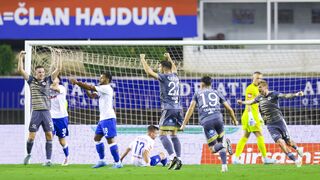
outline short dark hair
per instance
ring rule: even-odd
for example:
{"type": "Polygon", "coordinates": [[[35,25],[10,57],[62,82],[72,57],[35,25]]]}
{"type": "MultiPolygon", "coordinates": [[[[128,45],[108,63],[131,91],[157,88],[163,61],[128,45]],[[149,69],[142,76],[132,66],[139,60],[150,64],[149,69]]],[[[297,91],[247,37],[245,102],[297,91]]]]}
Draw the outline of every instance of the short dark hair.
{"type": "Polygon", "coordinates": [[[259,71],[255,71],[253,74],[253,75],[256,74],[261,75],[263,74],[259,71]]]}
{"type": "Polygon", "coordinates": [[[172,65],[171,62],[167,61],[168,60],[164,60],[159,63],[163,66],[161,67],[164,67],[170,69],[172,69],[172,65]]]}
{"type": "Polygon", "coordinates": [[[113,81],[112,80],[112,74],[109,72],[102,72],[101,74],[105,76],[105,77],[109,79],[109,82],[113,81]]]}
{"type": "Polygon", "coordinates": [[[202,82],[207,86],[211,86],[212,82],[212,78],[208,76],[204,76],[201,78],[201,82],[202,82]]]}
{"type": "Polygon", "coordinates": [[[44,66],[40,65],[38,65],[33,69],[36,70],[40,68],[43,68],[44,70],[44,66]]]}
{"type": "Polygon", "coordinates": [[[149,125],[147,128],[148,132],[154,132],[159,130],[159,128],[157,126],[153,125],[149,125]]]}
{"type": "Polygon", "coordinates": [[[268,87],[268,84],[266,80],[262,80],[259,82],[259,86],[260,85],[264,87],[268,87]]]}

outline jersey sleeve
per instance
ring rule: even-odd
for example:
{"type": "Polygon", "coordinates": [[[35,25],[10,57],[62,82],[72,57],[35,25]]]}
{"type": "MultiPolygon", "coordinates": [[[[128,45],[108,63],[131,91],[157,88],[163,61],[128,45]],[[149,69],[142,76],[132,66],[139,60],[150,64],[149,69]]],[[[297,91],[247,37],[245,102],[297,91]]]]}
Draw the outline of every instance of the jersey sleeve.
{"type": "Polygon", "coordinates": [[[197,95],[198,93],[197,92],[193,95],[192,100],[193,101],[195,101],[198,105],[198,100],[197,95]]]}
{"type": "Polygon", "coordinates": [[[52,75],[47,76],[45,77],[45,81],[50,84],[54,83],[53,82],[52,75]]]}
{"type": "Polygon", "coordinates": [[[111,95],[112,93],[112,88],[106,85],[103,85],[99,86],[95,86],[95,88],[97,91],[98,96],[102,96],[100,95],[105,94],[111,95]]]}
{"type": "Polygon", "coordinates": [[[165,78],[165,75],[161,73],[158,73],[158,80],[161,82],[163,82],[165,78]]]}
{"type": "Polygon", "coordinates": [[[27,81],[28,84],[30,85],[33,79],[33,76],[29,75],[29,79],[27,81]]]}
{"type": "Polygon", "coordinates": [[[153,148],[153,142],[149,141],[148,142],[144,148],[143,147],[142,152],[144,152],[146,150],[150,152],[153,148]]]}
{"type": "Polygon", "coordinates": [[[279,97],[282,97],[283,93],[282,93],[275,91],[273,93],[274,98],[275,96],[277,100],[279,97]]]}
{"type": "Polygon", "coordinates": [[[66,89],[63,85],[59,85],[59,88],[60,94],[66,94],[66,89]]]}
{"type": "Polygon", "coordinates": [[[219,99],[220,104],[224,104],[222,103],[226,102],[226,98],[218,91],[215,91],[216,95],[220,98],[219,99]]]}
{"type": "Polygon", "coordinates": [[[258,103],[259,103],[262,96],[260,95],[258,95],[254,100],[253,104],[258,103]]]}

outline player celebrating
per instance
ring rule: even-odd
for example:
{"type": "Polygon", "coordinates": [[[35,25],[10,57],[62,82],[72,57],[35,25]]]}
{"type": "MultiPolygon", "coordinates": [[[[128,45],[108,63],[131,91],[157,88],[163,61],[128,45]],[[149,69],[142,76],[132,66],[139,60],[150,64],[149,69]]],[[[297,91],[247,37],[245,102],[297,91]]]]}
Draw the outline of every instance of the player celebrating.
{"type": "Polygon", "coordinates": [[[156,79],[160,82],[160,93],[162,113],[159,125],[160,125],[160,139],[164,147],[168,153],[170,162],[168,169],[173,169],[178,170],[181,168],[182,164],[180,157],[181,157],[181,146],[180,141],[177,136],[177,131],[181,124],[183,119],[182,114],[183,114],[181,105],[180,104],[180,94],[179,79],[177,75],[177,69],[174,63],[171,58],[169,53],[165,53],[164,56],[167,60],[161,61],[159,65],[159,73],[155,73],[150,67],[147,63],[145,59],[145,54],[140,54],[140,59],[144,69],[146,73],[156,79]],[[173,144],[173,147],[170,141],[167,136],[168,134],[171,136],[171,140],[173,144]],[[175,152],[174,154],[173,148],[174,147],[175,152]]]}
{"type": "Polygon", "coordinates": [[[144,135],[136,137],[134,141],[132,141],[132,142],[121,157],[121,162],[125,158],[130,151],[133,150],[132,155],[132,163],[133,165],[142,167],[149,166],[156,166],[160,161],[164,167],[167,163],[167,159],[164,154],[165,153],[161,152],[157,155],[150,157],[150,153],[154,146],[155,140],[155,139],[158,135],[158,132],[159,128],[153,125],[149,125],[147,129],[147,135],[144,135]]]}
{"type": "Polygon", "coordinates": [[[258,87],[260,94],[254,99],[246,101],[238,100],[239,104],[251,105],[259,102],[259,107],[263,116],[264,120],[266,121],[268,130],[271,135],[273,139],[281,148],[292,161],[294,161],[297,167],[301,167],[302,163],[300,159],[296,159],[294,155],[293,155],[288,147],[289,146],[295,149],[300,157],[302,158],[303,154],[302,149],[298,147],[294,141],[290,138],[286,123],[284,119],[283,115],[278,104],[279,98],[287,98],[285,99],[301,96],[303,96],[303,92],[285,94],[274,91],[269,91],[267,82],[265,80],[261,80],[258,87]]]}
{"type": "Polygon", "coordinates": [[[25,51],[21,51],[19,57],[18,67],[18,71],[28,83],[30,88],[31,93],[31,97],[32,111],[31,118],[29,126],[29,134],[26,147],[27,149],[27,155],[24,160],[25,165],[29,164],[31,156],[31,151],[33,146],[36,133],[41,124],[45,133],[46,143],[45,147],[46,151],[46,162],[42,165],[47,166],[52,166],[51,160],[52,150],[52,137],[53,125],[50,113],[49,111],[51,107],[50,99],[50,87],[52,80],[56,78],[60,70],[62,65],[59,57],[57,57],[56,52],[53,52],[53,56],[56,61],[56,68],[50,76],[45,76],[45,70],[43,66],[35,66],[35,76],[32,76],[27,73],[26,72],[23,67],[23,62],[25,51]]]}
{"type": "Polygon", "coordinates": [[[62,166],[67,166],[68,164],[69,149],[66,141],[65,138],[69,134],[68,125],[68,119],[67,104],[66,95],[67,91],[65,87],[64,86],[60,84],[61,80],[61,79],[58,75],[53,81],[52,85],[50,86],[51,92],[51,109],[50,111],[54,127],[53,135],[54,134],[58,135],[60,145],[62,146],[64,154],[65,154],[65,158],[62,164],[62,166]]]}
{"type": "MultiPolygon", "coordinates": [[[[232,160],[233,164],[241,164],[239,158],[250,135],[252,133],[256,136],[258,148],[261,153],[263,159],[265,164],[271,164],[275,163],[275,160],[268,158],[267,155],[266,147],[264,142],[264,138],[262,132],[262,127],[261,122],[264,122],[263,121],[259,112],[258,104],[256,104],[249,106],[248,104],[246,107],[241,120],[243,132],[243,135],[237,144],[235,155],[232,160]]],[[[254,99],[259,95],[258,84],[262,78],[262,76],[263,76],[261,72],[254,72],[252,78],[252,83],[246,88],[245,95],[245,100],[250,100],[254,99]]]]}
{"type": "Polygon", "coordinates": [[[109,145],[111,153],[115,162],[113,166],[115,168],[122,168],[123,166],[121,163],[119,156],[118,147],[115,141],[115,137],[117,136],[116,127],[116,116],[115,112],[113,108],[113,96],[114,94],[113,89],[110,84],[112,79],[111,73],[107,72],[102,74],[101,75],[99,81],[100,85],[94,86],[81,82],[80,82],[75,79],[70,79],[71,83],[77,85],[86,90],[87,94],[90,98],[94,98],[99,97],[99,103],[100,119],[95,132],[94,140],[96,144],[96,149],[100,159],[97,164],[92,167],[95,168],[99,168],[107,165],[104,159],[105,155],[104,146],[103,142],[100,141],[104,135],[109,145]],[[94,93],[89,92],[94,90],[94,93]]]}
{"type": "MultiPolygon", "coordinates": [[[[237,125],[238,123],[233,110],[228,103],[223,95],[217,91],[211,88],[211,77],[207,76],[203,76],[201,80],[200,86],[200,90],[194,94],[190,105],[185,116],[183,123],[180,129],[183,130],[185,127],[194,111],[196,105],[198,105],[198,110],[200,122],[204,130],[207,140],[209,148],[213,154],[218,152],[221,158],[222,166],[222,172],[228,171],[227,164],[226,149],[223,144],[224,128],[223,117],[221,111],[220,105],[223,104],[226,109],[229,113],[232,119],[232,124],[237,125]]],[[[229,154],[232,155],[232,151],[229,139],[226,140],[226,141],[229,154]]]]}

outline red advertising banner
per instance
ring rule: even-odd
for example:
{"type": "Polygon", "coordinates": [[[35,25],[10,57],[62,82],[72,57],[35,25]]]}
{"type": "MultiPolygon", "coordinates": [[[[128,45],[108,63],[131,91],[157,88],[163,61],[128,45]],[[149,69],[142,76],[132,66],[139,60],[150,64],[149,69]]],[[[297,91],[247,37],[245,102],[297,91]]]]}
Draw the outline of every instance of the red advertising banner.
{"type": "MultiPolygon", "coordinates": [[[[304,155],[302,159],[303,164],[320,164],[320,143],[303,143],[299,144],[298,142],[298,147],[303,147],[304,155]]],[[[261,154],[260,153],[256,144],[247,144],[245,147],[243,152],[240,157],[240,161],[244,164],[262,164],[261,154]]],[[[272,158],[277,160],[277,163],[282,164],[293,164],[294,162],[287,157],[285,153],[283,153],[279,146],[276,144],[266,144],[267,152],[267,157],[272,158]]],[[[214,154],[211,153],[209,149],[207,144],[204,144],[203,147],[201,160],[201,164],[221,164],[220,158],[218,153],[214,154]]],[[[232,159],[230,155],[228,158],[228,164],[229,164],[233,163],[231,161],[232,159]]],[[[237,145],[233,144],[232,147],[235,152],[236,146],[237,145]]],[[[296,151],[292,150],[293,154],[297,156],[296,151]]]]}

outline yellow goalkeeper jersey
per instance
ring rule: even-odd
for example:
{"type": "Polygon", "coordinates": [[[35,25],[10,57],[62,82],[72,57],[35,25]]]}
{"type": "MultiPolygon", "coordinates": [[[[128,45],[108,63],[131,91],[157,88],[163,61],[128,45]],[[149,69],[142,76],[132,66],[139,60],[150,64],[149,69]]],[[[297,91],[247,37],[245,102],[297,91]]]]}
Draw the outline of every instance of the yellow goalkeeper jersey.
{"type": "MultiPolygon", "coordinates": [[[[255,120],[256,123],[255,126],[249,126],[249,120],[248,109],[249,105],[246,105],[245,110],[243,113],[242,118],[241,120],[243,129],[247,130],[249,132],[257,131],[261,131],[261,123],[262,119],[260,119],[261,117],[259,114],[259,109],[258,104],[254,104],[252,105],[251,106],[251,111],[255,120]]],[[[258,86],[257,86],[252,83],[246,88],[245,96],[245,100],[251,100],[257,97],[259,94],[258,86]]]]}

